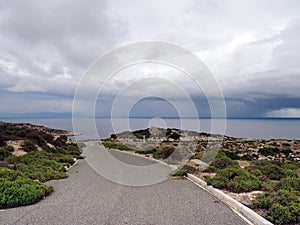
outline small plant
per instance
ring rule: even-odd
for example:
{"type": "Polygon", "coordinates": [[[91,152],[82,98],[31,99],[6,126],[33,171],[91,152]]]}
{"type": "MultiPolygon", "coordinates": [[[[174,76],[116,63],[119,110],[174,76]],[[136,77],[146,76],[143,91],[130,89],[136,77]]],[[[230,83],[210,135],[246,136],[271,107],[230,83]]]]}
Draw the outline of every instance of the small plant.
{"type": "Polygon", "coordinates": [[[294,223],[299,223],[300,219],[299,218],[300,211],[300,207],[299,203],[297,204],[294,203],[289,206],[283,206],[277,203],[275,203],[266,214],[266,218],[272,222],[279,225],[283,224],[294,223]]]}
{"type": "Polygon", "coordinates": [[[258,195],[252,203],[252,208],[262,209],[266,209],[265,217],[272,222],[276,224],[280,224],[299,223],[300,221],[300,202],[296,191],[279,190],[277,193],[271,192],[266,193],[258,195]]]}
{"type": "Polygon", "coordinates": [[[279,148],[275,147],[277,148],[262,148],[258,150],[260,151],[258,151],[261,155],[268,156],[272,156],[276,155],[280,152],[279,148]]]}
{"type": "Polygon", "coordinates": [[[187,170],[185,168],[181,167],[179,168],[169,174],[172,176],[175,177],[182,177],[187,176],[187,170]]]}
{"type": "Polygon", "coordinates": [[[238,163],[235,161],[226,156],[221,156],[223,157],[216,158],[211,164],[211,166],[213,166],[218,169],[223,169],[230,166],[238,166],[238,163]]]}
{"type": "Polygon", "coordinates": [[[27,152],[37,151],[37,147],[36,147],[35,143],[29,140],[25,140],[23,144],[22,145],[22,149],[27,152]]]}
{"type": "Polygon", "coordinates": [[[258,190],[261,186],[261,181],[256,177],[252,175],[247,171],[244,169],[237,167],[229,167],[218,171],[215,177],[208,180],[208,185],[211,185],[216,188],[224,188],[237,193],[243,192],[247,192],[255,190],[258,190]]]}
{"type": "Polygon", "coordinates": [[[117,149],[123,151],[123,150],[125,151],[129,151],[134,150],[125,145],[119,142],[115,141],[105,141],[102,143],[104,146],[104,147],[112,149],[117,149]]]}
{"type": "Polygon", "coordinates": [[[2,147],[0,147],[0,160],[3,160],[7,157],[13,154],[12,153],[12,152],[14,149],[12,146],[6,145],[2,147]]]}
{"type": "Polygon", "coordinates": [[[258,209],[269,209],[272,205],[274,201],[273,199],[273,195],[270,193],[262,193],[264,194],[259,194],[256,198],[252,203],[252,207],[258,209]]]}
{"type": "Polygon", "coordinates": [[[156,150],[153,154],[153,158],[157,159],[161,159],[163,154],[163,150],[156,150]]]}

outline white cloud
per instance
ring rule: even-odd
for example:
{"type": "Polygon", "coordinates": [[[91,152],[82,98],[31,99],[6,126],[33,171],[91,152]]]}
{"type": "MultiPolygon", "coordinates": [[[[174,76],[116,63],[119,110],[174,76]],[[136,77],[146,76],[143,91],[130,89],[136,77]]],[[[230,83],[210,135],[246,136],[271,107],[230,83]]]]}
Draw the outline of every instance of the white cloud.
{"type": "Polygon", "coordinates": [[[289,117],[300,118],[300,108],[283,108],[283,109],[272,111],[267,113],[266,116],[269,117],[289,117]]]}
{"type": "MultiPolygon", "coordinates": [[[[77,0],[55,0],[41,4],[36,0],[29,0],[25,2],[0,0],[1,4],[0,11],[0,92],[5,97],[6,92],[22,93],[29,92],[42,92],[56,97],[58,101],[63,102],[63,97],[73,95],[79,80],[85,70],[91,62],[109,50],[127,42],[150,40],[157,40],[175,43],[187,48],[201,57],[216,77],[227,97],[236,98],[240,100],[263,98],[270,98],[278,96],[300,98],[300,91],[299,87],[300,79],[300,19],[299,15],[300,1],[296,0],[283,1],[279,0],[232,0],[195,0],[135,1],[131,2],[118,0],[92,0],[88,2],[77,0]]],[[[159,71],[148,68],[148,72],[157,77],[172,79],[193,94],[199,92],[192,83],[181,74],[167,70],[159,71]]],[[[142,76],[138,71],[129,70],[107,86],[107,90],[114,92],[142,76]]],[[[171,92],[161,84],[145,83],[145,88],[138,88],[129,94],[136,95],[154,92],[165,92],[176,97],[177,92],[171,92]]],[[[98,88],[97,84],[91,84],[91,88],[98,88]]],[[[147,72],[147,67],[139,72],[147,72]]],[[[20,110],[24,109],[20,102],[20,110]]]]}
{"type": "Polygon", "coordinates": [[[15,86],[7,88],[8,91],[15,92],[44,92],[46,91],[41,88],[33,84],[29,83],[19,83],[15,86]]]}

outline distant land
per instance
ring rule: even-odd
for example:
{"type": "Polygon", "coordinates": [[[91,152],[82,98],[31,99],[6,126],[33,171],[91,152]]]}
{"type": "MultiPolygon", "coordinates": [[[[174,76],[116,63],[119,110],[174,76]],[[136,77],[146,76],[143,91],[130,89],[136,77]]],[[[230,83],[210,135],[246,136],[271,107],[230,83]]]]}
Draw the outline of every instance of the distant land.
{"type": "MultiPolygon", "coordinates": [[[[80,118],[131,118],[137,118],[146,119],[153,118],[174,119],[244,119],[265,120],[300,120],[300,117],[241,117],[225,117],[227,118],[221,117],[213,117],[215,118],[209,117],[187,117],[165,116],[160,117],[152,116],[134,116],[124,117],[120,116],[116,117],[116,116],[112,117],[108,115],[109,116],[80,116],[76,115],[75,117],[80,118]]],[[[55,113],[53,112],[35,112],[31,113],[0,113],[0,118],[72,118],[73,116],[72,112],[55,113]]]]}

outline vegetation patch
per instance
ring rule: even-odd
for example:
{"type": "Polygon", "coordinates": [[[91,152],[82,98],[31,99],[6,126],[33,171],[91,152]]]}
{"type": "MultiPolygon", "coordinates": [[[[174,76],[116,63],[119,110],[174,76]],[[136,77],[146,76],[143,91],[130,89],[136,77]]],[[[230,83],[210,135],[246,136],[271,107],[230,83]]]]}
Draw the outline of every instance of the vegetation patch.
{"type": "Polygon", "coordinates": [[[30,179],[22,176],[22,174],[18,172],[5,168],[0,168],[0,208],[6,208],[11,207],[22,206],[32,204],[37,202],[52,192],[54,188],[45,185],[39,181],[30,179]]]}
{"type": "Polygon", "coordinates": [[[188,173],[186,169],[183,167],[179,167],[181,168],[178,168],[174,171],[169,174],[173,177],[183,177],[187,176],[187,172],[188,173]]]}
{"type": "Polygon", "coordinates": [[[265,211],[264,216],[269,220],[274,223],[279,225],[284,224],[299,223],[300,219],[300,208],[299,193],[294,191],[280,190],[277,192],[269,192],[262,194],[258,195],[256,199],[253,202],[252,207],[255,209],[264,209],[265,211]]]}
{"type": "Polygon", "coordinates": [[[117,149],[123,151],[133,151],[133,149],[115,140],[113,141],[105,141],[101,143],[105,146],[104,147],[112,149],[117,149]]]}
{"type": "Polygon", "coordinates": [[[226,189],[230,191],[238,193],[243,192],[247,192],[255,190],[259,190],[261,186],[261,181],[256,177],[251,174],[245,170],[241,168],[237,167],[230,167],[223,169],[219,170],[214,178],[207,177],[206,180],[209,186],[210,185],[211,185],[216,188],[226,189]]]}
{"type": "Polygon", "coordinates": [[[69,141],[64,131],[55,130],[48,128],[26,124],[20,124],[0,123],[0,160],[2,160],[0,167],[0,208],[4,208],[20,206],[32,204],[40,200],[52,192],[53,188],[47,186],[41,183],[49,180],[67,178],[66,168],[74,164],[75,159],[81,158],[81,152],[75,143],[69,141]],[[6,143],[11,140],[20,140],[22,144],[20,147],[27,153],[20,156],[13,155],[14,148],[6,143]]]}

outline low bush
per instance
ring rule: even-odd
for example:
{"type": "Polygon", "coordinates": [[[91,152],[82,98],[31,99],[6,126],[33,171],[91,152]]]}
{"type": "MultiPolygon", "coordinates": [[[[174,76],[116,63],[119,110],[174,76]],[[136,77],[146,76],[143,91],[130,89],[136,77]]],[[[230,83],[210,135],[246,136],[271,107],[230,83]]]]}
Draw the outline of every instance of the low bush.
{"type": "Polygon", "coordinates": [[[274,180],[280,180],[280,179],[285,177],[284,170],[283,168],[277,165],[272,164],[268,164],[264,166],[259,166],[257,167],[262,173],[265,176],[269,179],[274,180]]]}
{"type": "Polygon", "coordinates": [[[123,143],[117,142],[106,141],[102,143],[104,146],[104,147],[112,149],[115,149],[127,151],[134,150],[132,149],[127,146],[122,144],[123,143]]]}
{"type": "Polygon", "coordinates": [[[37,147],[36,147],[35,143],[29,140],[25,140],[23,144],[22,145],[22,149],[27,152],[37,151],[37,147]]]}
{"type": "Polygon", "coordinates": [[[269,209],[272,205],[274,203],[273,196],[271,193],[262,193],[264,194],[259,194],[252,203],[252,207],[256,209],[269,209]]]}
{"type": "Polygon", "coordinates": [[[197,170],[195,167],[191,166],[186,164],[186,165],[183,166],[183,169],[187,171],[187,173],[191,173],[191,174],[196,172],[197,170]]]}
{"type": "Polygon", "coordinates": [[[240,157],[241,160],[251,161],[255,159],[257,158],[255,158],[251,155],[250,154],[246,154],[240,157]]]}
{"type": "Polygon", "coordinates": [[[165,159],[169,157],[174,151],[174,147],[170,146],[167,146],[163,148],[162,151],[162,159],[165,159]]]}
{"type": "Polygon", "coordinates": [[[4,160],[5,158],[10,156],[11,155],[12,155],[10,147],[12,146],[6,146],[8,145],[1,147],[0,148],[0,160],[4,160]]]}
{"type": "Polygon", "coordinates": [[[267,178],[260,169],[256,166],[249,166],[245,168],[249,173],[255,176],[261,180],[262,181],[268,180],[267,179],[267,178]]]}
{"type": "Polygon", "coordinates": [[[207,180],[209,186],[210,185],[211,185],[216,188],[224,188],[236,193],[253,191],[254,190],[258,190],[261,186],[261,181],[256,177],[252,175],[247,171],[244,169],[237,167],[227,167],[229,168],[222,169],[218,171],[215,177],[207,180]]]}
{"type": "Polygon", "coordinates": [[[277,192],[270,192],[258,195],[252,203],[252,207],[258,209],[266,209],[265,217],[272,222],[276,224],[281,224],[300,223],[300,203],[299,198],[296,194],[300,194],[294,191],[280,190],[277,192]]]}
{"type": "Polygon", "coordinates": [[[272,222],[279,225],[284,224],[288,224],[293,223],[298,224],[300,221],[300,204],[298,203],[293,203],[288,206],[283,206],[277,203],[275,203],[266,214],[266,218],[272,222]]]}
{"type": "Polygon", "coordinates": [[[213,166],[218,169],[223,169],[230,166],[237,166],[238,168],[238,163],[235,161],[226,156],[222,156],[224,157],[216,158],[211,164],[211,166],[213,166]]]}
{"type": "Polygon", "coordinates": [[[258,151],[261,155],[268,156],[272,156],[277,155],[280,151],[280,149],[276,147],[277,148],[262,148],[258,150],[260,151],[258,151]]]}
{"type": "Polygon", "coordinates": [[[237,160],[241,158],[234,152],[226,151],[225,151],[224,152],[228,158],[232,159],[233,160],[237,160]]]}
{"type": "Polygon", "coordinates": [[[154,153],[153,151],[153,158],[158,159],[167,159],[174,151],[175,150],[173,146],[167,146],[157,149],[156,148],[154,153]]]}
{"type": "Polygon", "coordinates": [[[32,179],[36,179],[42,182],[47,181],[53,179],[60,179],[68,177],[65,173],[65,165],[70,165],[74,163],[73,157],[67,155],[61,154],[55,154],[42,151],[34,151],[18,157],[16,156],[10,156],[6,158],[6,161],[11,164],[14,164],[14,168],[22,174],[22,176],[32,179]]]}
{"type": "Polygon", "coordinates": [[[292,190],[299,191],[300,193],[300,179],[299,177],[291,176],[287,176],[289,177],[282,178],[279,182],[277,186],[278,189],[284,189],[290,191],[294,191],[292,190]]]}
{"type": "Polygon", "coordinates": [[[262,184],[262,190],[270,192],[273,192],[277,189],[278,185],[278,181],[268,180],[266,182],[265,180],[262,184]]]}
{"type": "Polygon", "coordinates": [[[203,170],[203,172],[208,173],[215,173],[217,170],[218,169],[214,166],[209,166],[203,170]]]}
{"type": "Polygon", "coordinates": [[[4,147],[0,148],[6,151],[13,152],[14,151],[14,147],[10,145],[5,145],[7,146],[2,146],[4,147]]]}
{"type": "Polygon", "coordinates": [[[161,150],[156,150],[153,154],[153,158],[157,159],[161,159],[163,154],[163,150],[159,149],[161,150]]]}
{"type": "Polygon", "coordinates": [[[4,168],[0,168],[0,208],[4,208],[13,207],[32,204],[37,202],[47,195],[53,191],[53,187],[49,187],[38,181],[34,181],[30,179],[22,177],[21,174],[12,170],[4,168]]]}
{"type": "Polygon", "coordinates": [[[187,175],[187,170],[183,167],[181,167],[179,168],[169,174],[172,176],[175,177],[183,177],[187,175]]]}

